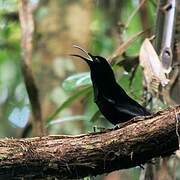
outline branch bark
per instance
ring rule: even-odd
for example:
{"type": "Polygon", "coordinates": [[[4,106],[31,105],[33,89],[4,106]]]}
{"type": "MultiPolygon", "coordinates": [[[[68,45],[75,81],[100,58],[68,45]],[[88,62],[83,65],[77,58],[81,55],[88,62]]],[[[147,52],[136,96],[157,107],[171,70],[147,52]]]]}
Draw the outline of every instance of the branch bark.
{"type": "Polygon", "coordinates": [[[119,129],[109,130],[99,133],[93,133],[75,136],[64,136],[66,135],[40,137],[21,139],[14,139],[10,138],[0,139],[0,179],[16,177],[42,178],[51,177],[55,177],[61,179],[76,179],[91,175],[96,176],[94,175],[110,172],[115,170],[133,167],[143,164],[155,157],[170,155],[176,150],[178,149],[177,126],[178,119],[180,116],[180,105],[157,113],[151,117],[136,122],[132,122],[124,127],[119,129]]]}

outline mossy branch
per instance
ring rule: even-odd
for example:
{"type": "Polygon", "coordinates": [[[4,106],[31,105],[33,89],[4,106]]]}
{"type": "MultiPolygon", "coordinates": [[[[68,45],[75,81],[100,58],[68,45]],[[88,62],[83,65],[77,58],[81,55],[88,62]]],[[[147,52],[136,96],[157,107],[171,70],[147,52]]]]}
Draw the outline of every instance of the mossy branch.
{"type": "Polygon", "coordinates": [[[177,132],[177,124],[180,112],[180,105],[157,113],[151,117],[131,123],[120,129],[109,130],[99,133],[93,133],[75,136],[64,136],[66,135],[40,137],[21,139],[14,139],[10,138],[0,139],[0,179],[4,178],[20,177],[39,178],[54,177],[62,179],[76,179],[91,175],[93,176],[104,173],[110,172],[115,170],[133,167],[143,164],[155,157],[170,155],[179,148],[177,132]]]}

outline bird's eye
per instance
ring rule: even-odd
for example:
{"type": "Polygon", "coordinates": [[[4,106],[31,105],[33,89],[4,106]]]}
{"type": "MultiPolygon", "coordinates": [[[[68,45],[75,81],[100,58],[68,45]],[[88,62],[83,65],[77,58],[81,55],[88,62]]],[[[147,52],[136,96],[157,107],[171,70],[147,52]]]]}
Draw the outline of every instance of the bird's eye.
{"type": "Polygon", "coordinates": [[[95,60],[98,61],[100,60],[96,57],[95,60]]]}

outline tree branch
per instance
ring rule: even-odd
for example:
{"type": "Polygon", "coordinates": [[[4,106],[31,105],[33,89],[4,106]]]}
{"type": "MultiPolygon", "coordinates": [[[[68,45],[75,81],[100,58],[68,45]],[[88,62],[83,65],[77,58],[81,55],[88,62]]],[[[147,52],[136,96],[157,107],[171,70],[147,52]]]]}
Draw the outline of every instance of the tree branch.
{"type": "Polygon", "coordinates": [[[62,179],[76,179],[90,175],[95,175],[110,172],[115,170],[128,168],[137,166],[145,163],[154,157],[164,156],[172,154],[176,150],[178,149],[178,141],[176,128],[176,124],[180,115],[180,105],[157,113],[152,117],[136,122],[132,122],[128,125],[120,129],[108,130],[105,132],[74,136],[65,136],[61,135],[57,136],[50,136],[21,139],[12,139],[10,138],[0,139],[0,179],[4,178],[17,177],[43,178],[48,177],[56,177],[62,179]]]}
{"type": "Polygon", "coordinates": [[[45,133],[43,129],[43,124],[41,106],[39,97],[39,93],[31,67],[32,55],[33,44],[32,44],[34,28],[33,13],[33,9],[31,3],[27,0],[20,0],[18,1],[19,11],[19,17],[21,28],[21,37],[22,57],[22,62],[21,66],[25,84],[29,98],[32,109],[33,116],[33,133],[37,136],[41,136],[45,133]]]}

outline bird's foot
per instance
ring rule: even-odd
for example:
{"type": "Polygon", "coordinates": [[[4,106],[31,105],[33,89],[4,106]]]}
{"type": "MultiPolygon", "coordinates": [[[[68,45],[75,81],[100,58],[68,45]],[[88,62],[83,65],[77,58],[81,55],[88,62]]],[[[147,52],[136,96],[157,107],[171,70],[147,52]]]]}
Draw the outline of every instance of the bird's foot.
{"type": "Polygon", "coordinates": [[[121,123],[120,123],[115,126],[114,129],[114,130],[123,128],[124,127],[131,124],[131,122],[129,121],[121,123]]]}
{"type": "Polygon", "coordinates": [[[120,129],[128,125],[128,122],[123,122],[125,123],[120,123],[116,125],[113,129],[115,130],[120,129]]]}
{"type": "Polygon", "coordinates": [[[102,132],[106,130],[107,129],[103,127],[93,126],[93,132],[102,132]]]}
{"type": "Polygon", "coordinates": [[[130,120],[126,122],[117,124],[114,129],[119,129],[129,125],[137,122],[142,121],[152,116],[137,116],[135,117],[130,120]]]}

